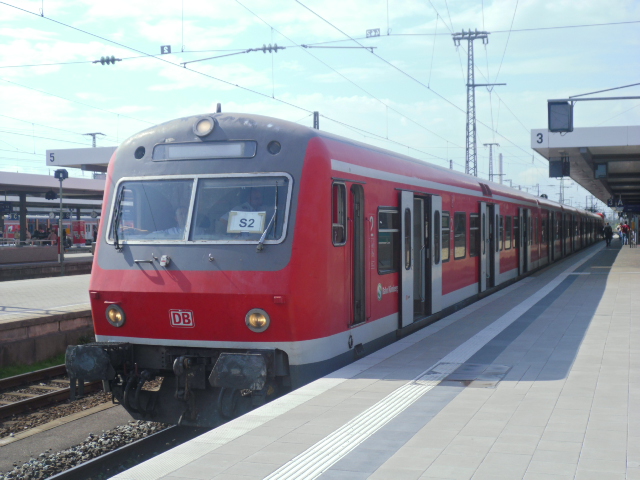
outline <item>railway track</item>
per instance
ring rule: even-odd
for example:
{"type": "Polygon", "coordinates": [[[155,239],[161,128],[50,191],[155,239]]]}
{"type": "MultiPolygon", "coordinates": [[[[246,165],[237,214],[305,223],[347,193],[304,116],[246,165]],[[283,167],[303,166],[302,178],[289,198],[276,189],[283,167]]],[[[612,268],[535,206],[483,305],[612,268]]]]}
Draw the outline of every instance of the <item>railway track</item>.
{"type": "Polygon", "coordinates": [[[156,456],[203,433],[208,429],[201,428],[172,426],[119,448],[50,477],[51,480],[101,479],[107,478],[156,456]]]}
{"type": "MultiPolygon", "coordinates": [[[[66,375],[66,368],[64,364],[0,380],[0,395],[5,398],[0,399],[0,419],[69,400],[71,391],[69,380],[56,378],[66,375]],[[30,392],[15,392],[22,389],[28,389],[30,392]],[[17,398],[17,400],[6,399],[8,397],[17,398]],[[11,389],[15,391],[6,391],[11,389]]],[[[93,382],[84,384],[84,393],[96,392],[102,388],[102,382],[93,382]]]]}

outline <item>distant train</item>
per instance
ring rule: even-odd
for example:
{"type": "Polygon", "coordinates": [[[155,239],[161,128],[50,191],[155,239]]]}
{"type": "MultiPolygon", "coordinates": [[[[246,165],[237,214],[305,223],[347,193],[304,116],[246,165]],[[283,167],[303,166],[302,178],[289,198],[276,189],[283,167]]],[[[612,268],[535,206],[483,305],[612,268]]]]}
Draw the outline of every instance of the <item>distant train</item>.
{"type": "MultiPolygon", "coordinates": [[[[92,243],[94,233],[98,228],[99,220],[88,216],[81,216],[81,220],[71,219],[67,219],[63,220],[63,226],[66,230],[69,241],[72,245],[84,245],[92,243]]],[[[31,236],[42,226],[45,231],[54,231],[57,235],[58,227],[58,223],[57,219],[51,219],[45,215],[27,215],[27,227],[31,236]]],[[[20,235],[20,221],[17,219],[5,219],[4,224],[3,239],[19,239],[20,235]]]]}
{"type": "Polygon", "coordinates": [[[464,304],[484,296],[601,239],[603,217],[388,151],[278,119],[255,115],[217,113],[169,121],[129,138],[120,146],[109,164],[97,250],[93,266],[90,293],[97,343],[67,349],[67,367],[72,377],[103,381],[134,417],[189,425],[214,426],[330,372],[439,319],[464,304]]]}

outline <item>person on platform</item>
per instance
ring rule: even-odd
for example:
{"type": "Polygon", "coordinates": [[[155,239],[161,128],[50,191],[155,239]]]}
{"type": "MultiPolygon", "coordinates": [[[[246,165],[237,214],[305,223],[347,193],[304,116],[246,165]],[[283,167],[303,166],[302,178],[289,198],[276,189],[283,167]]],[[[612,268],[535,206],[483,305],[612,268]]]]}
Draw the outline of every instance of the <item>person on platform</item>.
{"type": "Polygon", "coordinates": [[[608,247],[610,246],[613,235],[613,230],[609,223],[606,223],[606,224],[603,230],[604,235],[606,242],[606,246],[608,247]]]}
{"type": "Polygon", "coordinates": [[[57,245],[58,240],[58,236],[55,231],[55,230],[52,229],[47,237],[49,241],[47,244],[48,245],[57,245]]]}
{"type": "Polygon", "coordinates": [[[622,238],[622,244],[624,245],[628,245],[629,241],[629,236],[630,228],[627,222],[626,222],[621,226],[622,238]]]}

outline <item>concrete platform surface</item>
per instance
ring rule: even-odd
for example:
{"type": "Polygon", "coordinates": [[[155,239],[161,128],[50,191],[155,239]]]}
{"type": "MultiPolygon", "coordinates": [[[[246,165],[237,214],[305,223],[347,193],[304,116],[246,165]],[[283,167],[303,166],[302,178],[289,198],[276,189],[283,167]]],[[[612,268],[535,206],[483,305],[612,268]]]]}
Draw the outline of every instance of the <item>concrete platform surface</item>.
{"type": "Polygon", "coordinates": [[[120,480],[155,479],[366,479],[518,479],[537,480],[640,479],[640,293],[640,249],[604,248],[603,242],[577,254],[354,363],[115,477],[120,480]]]}
{"type": "Polygon", "coordinates": [[[90,309],[89,298],[89,285],[90,275],[75,275],[71,276],[43,278],[5,282],[0,284],[0,323],[5,323],[34,318],[73,312],[85,311],[90,309]]]}

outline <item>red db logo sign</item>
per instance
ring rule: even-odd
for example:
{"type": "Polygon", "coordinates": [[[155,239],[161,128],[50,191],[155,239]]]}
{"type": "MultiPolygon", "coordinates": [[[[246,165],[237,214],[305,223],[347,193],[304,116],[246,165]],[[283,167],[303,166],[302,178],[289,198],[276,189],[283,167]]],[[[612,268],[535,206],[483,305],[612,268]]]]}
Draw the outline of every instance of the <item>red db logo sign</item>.
{"type": "Polygon", "coordinates": [[[195,327],[195,323],[193,313],[192,311],[184,310],[170,310],[171,326],[176,327],[184,327],[191,328],[195,327]]]}

